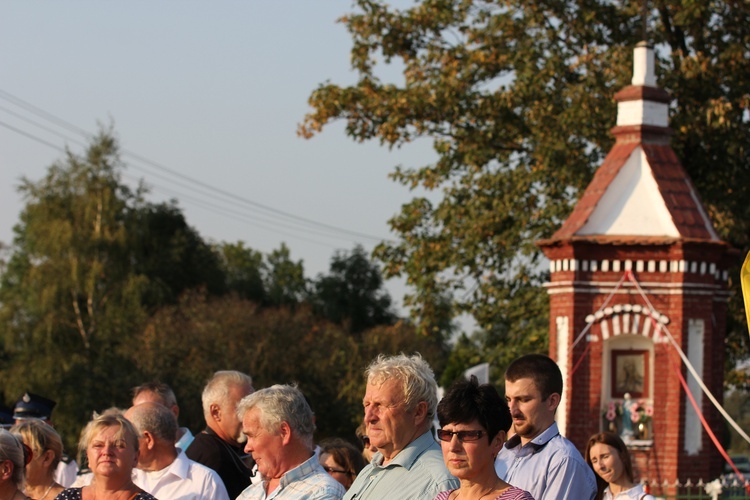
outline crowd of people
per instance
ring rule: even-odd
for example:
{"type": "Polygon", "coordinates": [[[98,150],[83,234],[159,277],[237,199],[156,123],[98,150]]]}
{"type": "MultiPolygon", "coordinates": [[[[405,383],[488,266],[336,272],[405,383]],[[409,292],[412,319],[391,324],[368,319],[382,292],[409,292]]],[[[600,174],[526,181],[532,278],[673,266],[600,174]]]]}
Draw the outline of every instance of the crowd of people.
{"type": "Polygon", "coordinates": [[[87,463],[81,468],[63,453],[62,440],[49,422],[54,402],[27,392],[16,405],[13,428],[0,431],[0,500],[82,499],[169,500],[207,499],[269,500],[332,499],[361,500],[403,499],[452,500],[651,499],[635,481],[627,447],[616,434],[602,433],[591,437],[583,456],[559,431],[554,417],[564,388],[560,370],[551,358],[537,353],[520,357],[509,366],[505,375],[505,399],[490,384],[479,384],[475,377],[456,382],[438,403],[436,381],[430,366],[420,355],[378,356],[366,370],[363,421],[356,433],[361,440],[359,448],[339,437],[314,443],[315,416],[304,394],[294,385],[276,385],[255,391],[250,376],[236,371],[219,371],[208,381],[201,396],[206,428],[196,435],[178,424],[179,408],[173,390],[163,383],[149,382],[135,388],[130,409],[111,408],[93,418],[82,432],[78,450],[87,463]]]}

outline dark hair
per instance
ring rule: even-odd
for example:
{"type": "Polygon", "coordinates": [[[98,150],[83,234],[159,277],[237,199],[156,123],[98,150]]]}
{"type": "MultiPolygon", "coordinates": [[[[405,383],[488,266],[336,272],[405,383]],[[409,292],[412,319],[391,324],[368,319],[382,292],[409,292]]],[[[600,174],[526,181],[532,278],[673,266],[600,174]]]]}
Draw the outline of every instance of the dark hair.
{"type": "Polygon", "coordinates": [[[355,446],[341,438],[329,438],[320,442],[320,454],[327,453],[331,455],[336,463],[347,471],[346,473],[353,482],[357,475],[366,465],[365,460],[361,453],[355,446]]]}
{"type": "Polygon", "coordinates": [[[512,382],[525,378],[532,379],[535,385],[540,392],[543,400],[546,400],[551,395],[556,393],[562,396],[563,388],[562,376],[558,365],[548,356],[541,354],[529,354],[518,358],[512,362],[505,372],[505,380],[512,382]]]}
{"type": "Polygon", "coordinates": [[[629,452],[626,445],[618,435],[611,432],[604,432],[593,435],[588,441],[585,452],[585,460],[593,470],[597,481],[598,491],[596,498],[601,500],[604,491],[609,484],[603,479],[602,479],[593,467],[590,455],[590,450],[594,445],[599,443],[607,445],[615,449],[618,453],[623,466],[624,472],[631,482],[635,481],[629,452]]]}
{"type": "Polygon", "coordinates": [[[460,380],[454,383],[444,396],[438,405],[437,412],[440,425],[443,426],[452,423],[461,423],[465,424],[476,420],[488,432],[488,440],[492,441],[499,431],[508,431],[512,423],[511,415],[507,404],[492,385],[486,384],[480,384],[474,375],[468,380],[460,380]]]}

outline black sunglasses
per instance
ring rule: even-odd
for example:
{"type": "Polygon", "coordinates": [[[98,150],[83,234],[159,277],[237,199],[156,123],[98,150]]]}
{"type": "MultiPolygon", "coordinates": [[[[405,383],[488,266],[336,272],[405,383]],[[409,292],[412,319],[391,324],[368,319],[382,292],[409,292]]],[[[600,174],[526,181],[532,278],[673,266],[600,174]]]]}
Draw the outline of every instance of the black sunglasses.
{"type": "Polygon", "coordinates": [[[333,473],[349,474],[349,471],[338,469],[333,468],[328,466],[322,466],[324,470],[330,474],[333,473]]]}
{"type": "Polygon", "coordinates": [[[485,433],[484,431],[480,430],[449,431],[440,428],[437,432],[437,436],[441,441],[450,442],[453,436],[457,436],[458,440],[463,443],[464,442],[471,442],[479,440],[485,433]]]}

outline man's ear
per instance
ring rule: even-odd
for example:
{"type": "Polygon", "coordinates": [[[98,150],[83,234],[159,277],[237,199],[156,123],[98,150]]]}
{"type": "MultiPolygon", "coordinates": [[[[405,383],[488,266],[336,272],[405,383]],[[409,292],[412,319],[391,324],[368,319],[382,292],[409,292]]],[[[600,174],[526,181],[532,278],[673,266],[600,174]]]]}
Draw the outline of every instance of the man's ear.
{"type": "Polygon", "coordinates": [[[560,403],[561,399],[561,395],[557,393],[553,393],[549,396],[548,401],[548,406],[552,412],[555,412],[560,403]]]}
{"type": "Polygon", "coordinates": [[[150,450],[154,448],[155,446],[156,441],[154,435],[152,434],[148,431],[144,431],[143,436],[145,440],[145,444],[146,448],[150,450]]]}
{"type": "Polygon", "coordinates": [[[426,420],[428,411],[428,406],[426,401],[420,401],[415,408],[415,423],[418,425],[422,424],[426,420]]]}
{"type": "Polygon", "coordinates": [[[279,426],[278,433],[282,439],[282,444],[287,445],[291,441],[292,433],[291,427],[289,425],[286,421],[282,421],[279,426]]]}
{"type": "Polygon", "coordinates": [[[216,403],[212,403],[209,407],[210,413],[211,416],[214,421],[219,422],[220,422],[222,417],[221,413],[221,409],[220,405],[216,403]]]}

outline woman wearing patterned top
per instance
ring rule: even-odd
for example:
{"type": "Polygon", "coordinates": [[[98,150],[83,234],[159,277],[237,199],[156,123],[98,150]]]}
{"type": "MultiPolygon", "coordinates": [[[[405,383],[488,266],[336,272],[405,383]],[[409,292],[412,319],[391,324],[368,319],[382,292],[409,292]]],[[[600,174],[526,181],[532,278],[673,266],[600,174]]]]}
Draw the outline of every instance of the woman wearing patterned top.
{"type": "Polygon", "coordinates": [[[137,462],[139,446],[137,433],[131,423],[118,411],[108,411],[92,419],[84,430],[79,445],[81,452],[85,450],[93,476],[92,484],[79,488],[69,488],[57,495],[56,500],[91,500],[95,499],[122,500],[155,500],[153,496],[145,492],[132,482],[132,470],[137,462]]]}
{"type": "Polygon", "coordinates": [[[472,376],[470,380],[462,380],[453,385],[438,405],[437,413],[441,429],[436,432],[440,440],[445,463],[450,473],[460,480],[461,485],[459,489],[441,492],[434,500],[535,500],[529,493],[513,486],[500,479],[495,471],[494,460],[504,443],[512,421],[508,406],[493,387],[488,384],[479,385],[476,377],[472,376]]]}

